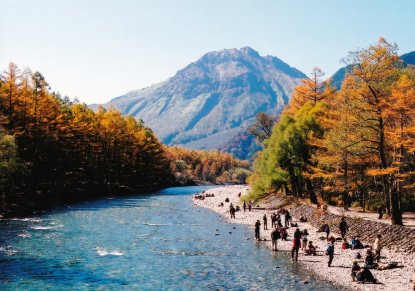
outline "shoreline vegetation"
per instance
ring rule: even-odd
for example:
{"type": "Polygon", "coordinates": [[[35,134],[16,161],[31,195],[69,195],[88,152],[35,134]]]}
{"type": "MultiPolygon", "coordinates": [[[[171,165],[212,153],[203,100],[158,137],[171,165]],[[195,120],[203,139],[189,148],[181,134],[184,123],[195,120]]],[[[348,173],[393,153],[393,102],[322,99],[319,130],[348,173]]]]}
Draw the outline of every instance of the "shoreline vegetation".
{"type": "Polygon", "coordinates": [[[248,181],[252,188],[249,199],[257,200],[270,194],[275,195],[280,194],[307,199],[313,204],[324,204],[342,206],[346,209],[359,207],[365,210],[375,210],[387,214],[393,225],[403,225],[402,212],[407,211],[415,211],[415,88],[415,67],[404,63],[398,54],[398,45],[387,42],[384,38],[379,38],[378,42],[366,48],[350,52],[343,61],[347,66],[347,73],[342,84],[338,89],[331,86],[331,79],[323,80],[324,74],[320,68],[313,68],[310,79],[305,79],[294,90],[289,103],[277,120],[272,122],[272,117],[258,116],[254,128],[259,140],[263,140],[264,150],[258,153],[253,166],[253,172],[248,181]]]}
{"type": "Polygon", "coordinates": [[[53,91],[42,74],[28,69],[22,70],[11,62],[0,78],[0,216],[25,216],[34,211],[49,209],[55,205],[105,196],[149,192],[170,186],[187,185],[206,182],[215,184],[234,183],[244,183],[246,178],[250,174],[248,162],[236,159],[229,154],[216,151],[196,151],[163,145],[148,126],[130,116],[123,116],[119,110],[100,107],[95,111],[87,106],[53,91]]]}
{"type": "MultiPolygon", "coordinates": [[[[220,214],[227,223],[247,224],[252,230],[252,239],[254,239],[254,225],[257,220],[261,222],[260,236],[263,240],[257,243],[264,244],[271,249],[271,229],[270,215],[281,208],[288,209],[293,217],[293,222],[297,223],[300,230],[308,229],[308,238],[317,248],[317,256],[307,256],[300,250],[298,262],[314,273],[323,280],[328,281],[347,290],[411,290],[414,286],[415,250],[403,252],[398,244],[393,248],[388,245],[381,250],[380,266],[397,263],[397,268],[382,270],[371,270],[374,276],[381,284],[363,284],[352,281],[351,273],[352,263],[355,259],[361,267],[363,266],[367,248],[355,250],[341,248],[342,241],[335,243],[334,259],[331,267],[327,266],[328,257],[324,253],[327,246],[324,233],[318,232],[316,227],[321,221],[311,215],[307,215],[306,210],[314,208],[302,202],[288,202],[281,197],[265,201],[258,201],[253,204],[252,211],[243,211],[242,202],[247,197],[250,190],[249,186],[238,185],[221,187],[210,189],[203,194],[210,194],[203,199],[192,198],[194,205],[207,208],[220,214]],[[241,209],[235,213],[235,218],[231,220],[229,211],[231,203],[241,209]],[[266,213],[268,220],[268,230],[263,230],[263,217],[266,213]],[[316,221],[299,222],[299,216],[305,216],[316,221]],[[361,259],[354,258],[358,252],[362,255],[361,259]]],[[[290,256],[294,231],[298,227],[288,227],[288,237],[286,241],[278,240],[277,246],[280,256],[290,256]]],[[[331,227],[331,236],[340,237],[339,228],[331,227]]],[[[365,240],[362,234],[361,239],[364,245],[373,246],[373,239],[365,240]]],[[[397,237],[392,233],[382,233],[386,242],[392,237],[397,237]]],[[[401,226],[395,226],[371,221],[367,221],[373,223],[395,228],[401,228],[401,226]]],[[[350,233],[354,233],[358,230],[351,228],[350,233]]],[[[348,220],[354,218],[345,214],[348,220]]],[[[352,238],[347,235],[349,243],[352,238]]],[[[359,225],[363,223],[361,219],[359,225]]],[[[370,229],[366,230],[370,233],[370,229]]]]}

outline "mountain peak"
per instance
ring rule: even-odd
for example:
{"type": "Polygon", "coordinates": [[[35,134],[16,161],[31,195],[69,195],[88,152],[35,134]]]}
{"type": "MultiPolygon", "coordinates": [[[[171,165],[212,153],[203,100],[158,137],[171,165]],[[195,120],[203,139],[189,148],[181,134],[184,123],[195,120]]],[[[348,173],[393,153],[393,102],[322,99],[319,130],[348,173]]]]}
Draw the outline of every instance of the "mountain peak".
{"type": "Polygon", "coordinates": [[[306,75],[275,57],[261,57],[257,51],[249,47],[242,47],[210,52],[204,55],[198,60],[181,69],[172,77],[163,83],[145,90],[133,91],[109,102],[106,106],[114,106],[118,108],[125,114],[129,114],[146,122],[163,142],[169,145],[180,145],[192,148],[207,149],[220,148],[238,134],[245,131],[253,123],[258,112],[264,112],[276,116],[288,102],[291,94],[294,89],[306,75]]]}
{"type": "Polygon", "coordinates": [[[251,57],[258,58],[260,57],[259,53],[250,47],[247,46],[240,49],[234,48],[228,49],[224,49],[219,51],[215,51],[209,52],[202,56],[201,60],[210,61],[208,60],[217,59],[238,58],[242,58],[251,57]]]}

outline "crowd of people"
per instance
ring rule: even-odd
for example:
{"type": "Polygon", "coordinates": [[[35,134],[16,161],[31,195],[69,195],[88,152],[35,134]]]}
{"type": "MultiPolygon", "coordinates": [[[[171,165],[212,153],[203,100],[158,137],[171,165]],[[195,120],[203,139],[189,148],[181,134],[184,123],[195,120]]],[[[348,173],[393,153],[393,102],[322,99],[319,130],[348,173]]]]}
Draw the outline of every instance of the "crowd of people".
{"type": "Polygon", "coordinates": [[[210,197],[214,197],[214,194],[212,193],[205,193],[204,191],[200,194],[199,194],[194,195],[195,200],[196,199],[203,200],[206,198],[210,197]]]}
{"type": "MultiPolygon", "coordinates": [[[[327,223],[322,224],[318,231],[325,233],[325,237],[320,238],[326,240],[326,249],[319,252],[327,256],[327,267],[331,267],[335,256],[336,243],[340,241],[342,250],[354,250],[367,248],[366,255],[362,266],[359,265],[357,260],[362,259],[360,252],[356,253],[355,260],[350,267],[352,280],[367,283],[378,283],[374,277],[370,270],[378,268],[381,257],[381,251],[383,247],[382,238],[381,234],[378,235],[372,246],[364,246],[357,235],[349,242],[346,235],[349,231],[349,226],[344,216],[340,221],[338,227],[339,238],[335,238],[331,233],[330,225],[327,223]]],[[[301,213],[298,223],[294,222],[290,212],[286,209],[282,208],[273,212],[269,217],[271,224],[271,231],[270,235],[271,243],[271,247],[273,251],[278,251],[278,241],[288,241],[288,229],[295,228],[292,238],[291,257],[293,262],[298,260],[300,249],[303,256],[316,256],[322,254],[318,254],[317,248],[309,238],[309,234],[307,229],[300,230],[299,224],[307,222],[308,219],[301,213]]],[[[261,222],[258,218],[254,225],[255,239],[258,241],[264,241],[268,239],[261,237],[261,222]]],[[[229,205],[229,211],[231,219],[236,219],[235,213],[240,210],[238,206],[235,207],[232,202],[229,205]]],[[[250,199],[248,202],[243,201],[242,208],[244,212],[253,210],[253,203],[250,199]]],[[[263,214],[262,219],[263,230],[268,230],[268,218],[267,213],[263,214]]],[[[195,199],[203,199],[210,196],[207,193],[200,195],[196,195],[195,199]]],[[[224,206],[223,201],[220,206],[224,206]]],[[[228,198],[225,202],[229,202],[228,198]]]]}
{"type": "MultiPolygon", "coordinates": [[[[351,277],[353,281],[365,283],[378,283],[370,270],[378,268],[381,257],[381,251],[383,246],[381,233],[378,235],[372,246],[364,246],[360,239],[356,236],[349,242],[347,238],[347,234],[349,230],[349,226],[345,218],[341,218],[338,228],[341,238],[336,238],[330,234],[330,227],[327,223],[322,225],[319,230],[326,234],[327,247],[323,254],[327,256],[327,266],[331,267],[334,259],[336,242],[341,241],[341,249],[345,250],[349,249],[354,250],[367,248],[366,255],[364,259],[364,263],[361,267],[356,260],[352,262],[351,269],[351,277]]],[[[317,256],[317,248],[309,238],[309,234],[307,229],[300,230],[297,223],[293,222],[289,210],[282,209],[277,212],[272,213],[270,217],[271,223],[271,247],[273,251],[278,251],[278,241],[287,240],[288,236],[287,228],[296,227],[292,237],[291,255],[292,261],[298,261],[299,253],[300,249],[304,256],[317,256]],[[283,220],[281,216],[285,216],[283,220]],[[284,220],[284,226],[282,223],[284,220]]],[[[258,219],[255,224],[255,237],[258,241],[262,240],[260,235],[261,223],[258,219]]],[[[264,230],[267,230],[267,214],[263,214],[263,220],[264,230]]],[[[299,223],[308,221],[304,215],[300,215],[299,223]]],[[[356,259],[362,259],[360,252],[356,253],[356,259]]]]}

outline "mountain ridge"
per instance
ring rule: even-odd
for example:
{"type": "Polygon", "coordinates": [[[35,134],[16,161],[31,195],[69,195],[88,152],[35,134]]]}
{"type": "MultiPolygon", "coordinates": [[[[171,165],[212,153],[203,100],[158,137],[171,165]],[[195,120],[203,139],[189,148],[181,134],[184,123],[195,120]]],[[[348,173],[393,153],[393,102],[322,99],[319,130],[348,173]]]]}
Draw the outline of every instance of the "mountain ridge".
{"type": "Polygon", "coordinates": [[[164,81],[142,89],[134,90],[110,100],[104,107],[113,106],[121,110],[123,114],[129,114],[144,121],[157,135],[165,144],[185,146],[189,148],[202,149],[221,148],[234,137],[248,128],[254,121],[256,114],[262,111],[277,116],[287,103],[293,90],[306,75],[273,55],[262,56],[256,51],[248,46],[240,49],[227,49],[209,52],[180,70],[173,76],[164,81]]]}

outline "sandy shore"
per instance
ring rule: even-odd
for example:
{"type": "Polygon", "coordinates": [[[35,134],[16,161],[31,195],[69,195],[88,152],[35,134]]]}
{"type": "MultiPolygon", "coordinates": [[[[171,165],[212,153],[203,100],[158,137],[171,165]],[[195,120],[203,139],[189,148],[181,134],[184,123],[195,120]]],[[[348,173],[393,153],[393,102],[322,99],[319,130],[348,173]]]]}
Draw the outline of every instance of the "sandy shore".
{"type": "MultiPolygon", "coordinates": [[[[365,250],[341,250],[341,243],[336,243],[335,250],[335,254],[332,267],[327,266],[328,257],[324,253],[327,243],[319,238],[325,235],[319,232],[308,223],[299,223],[295,217],[293,220],[299,224],[300,230],[308,229],[309,238],[317,248],[318,256],[304,256],[300,249],[298,262],[317,274],[321,278],[353,290],[412,290],[415,265],[415,256],[404,254],[383,249],[381,263],[397,262],[404,267],[381,271],[377,270],[372,270],[373,275],[383,284],[361,284],[353,282],[350,275],[352,263],[357,252],[361,253],[363,258],[357,261],[361,267],[364,263],[365,250]]],[[[207,197],[205,200],[193,199],[193,203],[198,206],[208,208],[222,215],[225,221],[229,222],[249,225],[252,229],[257,219],[261,220],[261,238],[267,238],[266,245],[271,249],[270,235],[271,231],[271,227],[270,215],[275,211],[271,210],[260,210],[255,208],[251,212],[243,210],[236,212],[236,218],[231,220],[229,212],[229,204],[238,205],[242,208],[239,201],[238,193],[244,195],[248,193],[249,189],[247,186],[226,186],[208,190],[207,193],[214,194],[214,197],[207,197]],[[269,230],[263,230],[262,223],[263,223],[262,216],[267,213],[269,230]],[[224,202],[226,198],[229,198],[229,203],[224,202]],[[224,203],[224,207],[218,206],[222,202],[224,203]]],[[[288,231],[289,236],[287,241],[278,240],[278,249],[287,251],[291,251],[292,241],[292,235],[296,228],[290,228],[288,231]]],[[[364,244],[372,245],[373,242],[364,242],[364,244]]]]}

